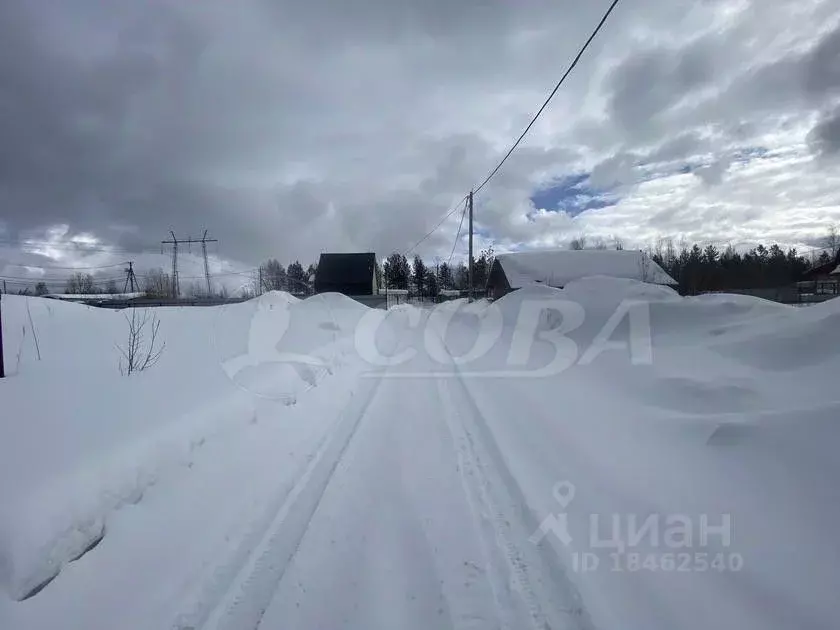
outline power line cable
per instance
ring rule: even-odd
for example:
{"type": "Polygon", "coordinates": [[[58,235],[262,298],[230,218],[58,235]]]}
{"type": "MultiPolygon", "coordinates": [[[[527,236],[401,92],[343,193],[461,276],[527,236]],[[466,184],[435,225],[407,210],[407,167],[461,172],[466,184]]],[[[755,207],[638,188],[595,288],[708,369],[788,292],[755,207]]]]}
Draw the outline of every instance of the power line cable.
{"type": "Polygon", "coordinates": [[[154,253],[160,253],[158,248],[145,247],[133,250],[129,250],[122,247],[106,245],[92,245],[79,243],[65,242],[58,243],[38,240],[22,240],[0,239],[0,245],[4,245],[21,248],[47,248],[65,251],[83,252],[95,252],[117,254],[134,254],[143,252],[154,253]]]}
{"type": "Polygon", "coordinates": [[[127,262],[116,263],[107,265],[87,266],[48,266],[37,264],[28,264],[11,262],[7,265],[14,267],[19,267],[40,269],[47,270],[68,270],[72,271],[81,270],[95,270],[121,267],[128,264],[127,262]]]}
{"type": "MultiPolygon", "coordinates": [[[[70,276],[58,277],[32,276],[28,277],[0,275],[0,280],[27,282],[65,282],[72,277],[70,276]]],[[[108,281],[112,279],[121,280],[126,276],[114,277],[115,278],[108,277],[104,278],[96,276],[92,276],[96,282],[108,281]]]]}
{"type": "Polygon", "coordinates": [[[413,251],[430,236],[451,216],[460,209],[462,203],[468,199],[469,195],[467,194],[458,203],[455,207],[451,210],[436,224],[434,228],[427,233],[403,254],[405,255],[409,254],[413,251]]]}
{"type": "Polygon", "coordinates": [[[595,29],[589,37],[561,78],[527,126],[502,159],[499,163],[490,173],[479,186],[474,189],[474,194],[477,194],[496,174],[521,142],[565,81],[579,62],[586,50],[602,28],[617,5],[620,0],[613,0],[607,11],[603,16],[595,29]]]}
{"type": "MultiPolygon", "coordinates": [[[[258,268],[254,268],[249,270],[212,273],[211,276],[215,278],[220,277],[236,275],[242,275],[244,276],[252,274],[258,271],[258,268]]],[[[183,276],[179,274],[179,278],[184,280],[205,279],[205,275],[195,276],[183,276]]],[[[151,276],[152,272],[147,272],[145,273],[135,273],[136,277],[140,277],[147,278],[151,276]]]]}
{"type": "Polygon", "coordinates": [[[458,243],[465,216],[468,208],[466,203],[465,203],[458,229],[453,246],[452,250],[450,254],[447,262],[447,266],[451,266],[451,261],[458,243]]]}

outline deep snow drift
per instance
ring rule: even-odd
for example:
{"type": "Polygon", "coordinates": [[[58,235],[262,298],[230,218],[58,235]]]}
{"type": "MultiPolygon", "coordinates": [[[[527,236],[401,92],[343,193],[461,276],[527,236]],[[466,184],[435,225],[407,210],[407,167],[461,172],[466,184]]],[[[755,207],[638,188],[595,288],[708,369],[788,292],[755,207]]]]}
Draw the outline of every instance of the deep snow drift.
{"type": "Polygon", "coordinates": [[[148,311],[160,320],[160,339],[166,345],[156,366],[126,378],[119,373],[120,348],[127,345],[128,326],[124,313],[44,299],[3,296],[4,341],[8,378],[0,382],[4,416],[0,431],[0,584],[18,600],[37,588],[101,536],[109,513],[121,506],[137,502],[159,478],[189,464],[193,451],[208,439],[225,439],[254,420],[261,406],[289,405],[345,361],[344,356],[351,348],[355,322],[366,308],[344,297],[331,295],[302,302],[287,294],[270,292],[257,300],[218,308],[161,308],[148,311]],[[309,363],[289,362],[281,353],[314,357],[309,363]]]}
{"type": "Polygon", "coordinates": [[[798,309],[736,295],[681,298],[667,288],[603,277],[572,282],[563,291],[529,286],[492,304],[452,302],[431,311],[402,306],[385,313],[332,294],[299,301],[278,293],[229,307],[154,309],[166,347],[159,363],[140,375],[120,376],[117,360],[128,329],[122,313],[40,299],[2,296],[8,378],[0,382],[0,628],[430,628],[823,628],[835,626],[834,593],[840,580],[838,457],[840,400],[834,393],[840,366],[840,300],[798,309]]]}

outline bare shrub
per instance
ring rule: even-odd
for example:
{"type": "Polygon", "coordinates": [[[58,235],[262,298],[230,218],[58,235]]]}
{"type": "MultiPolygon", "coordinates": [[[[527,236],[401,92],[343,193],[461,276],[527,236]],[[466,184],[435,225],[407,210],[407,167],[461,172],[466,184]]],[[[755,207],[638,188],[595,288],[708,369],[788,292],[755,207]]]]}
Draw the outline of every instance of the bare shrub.
{"type": "Polygon", "coordinates": [[[149,271],[145,276],[143,289],[148,297],[166,297],[172,295],[172,282],[170,276],[161,269],[157,268],[149,271]]]}
{"type": "Polygon", "coordinates": [[[153,366],[159,359],[165,347],[165,343],[160,343],[158,337],[160,322],[155,315],[149,316],[149,310],[143,310],[142,314],[138,314],[138,309],[132,309],[131,318],[124,314],[128,327],[128,339],[125,347],[117,346],[121,356],[119,367],[121,375],[128,376],[135,372],[141,372],[153,366]]]}
{"type": "Polygon", "coordinates": [[[587,245],[587,236],[584,234],[582,234],[577,237],[572,239],[569,246],[570,250],[582,250],[586,249],[587,245]]]}

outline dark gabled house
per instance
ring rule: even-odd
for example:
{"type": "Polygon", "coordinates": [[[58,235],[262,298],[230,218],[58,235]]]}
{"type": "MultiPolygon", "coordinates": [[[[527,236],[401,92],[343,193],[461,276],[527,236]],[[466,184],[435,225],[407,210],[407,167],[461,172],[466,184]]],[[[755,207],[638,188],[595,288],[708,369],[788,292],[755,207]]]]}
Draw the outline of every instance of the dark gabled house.
{"type": "Polygon", "coordinates": [[[314,284],[315,293],[335,292],[350,296],[378,295],[378,289],[376,273],[376,258],[374,253],[323,253],[320,257],[315,277],[314,284]]]}

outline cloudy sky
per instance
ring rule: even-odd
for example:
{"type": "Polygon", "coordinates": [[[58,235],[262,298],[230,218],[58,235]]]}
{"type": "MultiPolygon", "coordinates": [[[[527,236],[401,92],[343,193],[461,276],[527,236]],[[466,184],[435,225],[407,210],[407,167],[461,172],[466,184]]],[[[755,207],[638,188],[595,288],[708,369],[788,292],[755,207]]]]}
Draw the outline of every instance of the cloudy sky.
{"type": "MultiPolygon", "coordinates": [[[[383,256],[410,248],[495,165],[541,103],[607,7],[608,0],[132,0],[3,0],[0,4],[0,276],[17,277],[47,273],[38,269],[138,260],[141,265],[161,265],[160,242],[172,230],[181,237],[207,230],[220,241],[213,269],[247,269],[269,256],[309,263],[322,251],[372,250],[383,256]]],[[[840,6],[835,0],[624,0],[518,151],[475,200],[480,245],[492,242],[497,251],[561,245],[581,234],[643,245],[662,237],[717,243],[771,242],[813,245],[840,216],[840,6]]],[[[457,213],[417,249],[427,258],[449,257],[458,223],[457,213]]]]}

